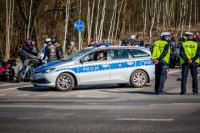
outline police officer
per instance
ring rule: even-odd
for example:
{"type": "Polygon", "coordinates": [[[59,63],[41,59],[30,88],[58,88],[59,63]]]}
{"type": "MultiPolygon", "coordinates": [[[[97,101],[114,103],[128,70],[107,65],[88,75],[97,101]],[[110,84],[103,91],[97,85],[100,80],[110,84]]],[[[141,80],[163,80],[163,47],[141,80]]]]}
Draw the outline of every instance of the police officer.
{"type": "Polygon", "coordinates": [[[180,48],[180,62],[182,66],[182,72],[181,89],[181,95],[185,95],[186,93],[186,87],[188,72],[190,70],[192,77],[192,83],[193,93],[194,95],[198,95],[198,81],[197,76],[198,70],[197,72],[197,67],[199,60],[199,54],[198,50],[199,48],[198,43],[194,40],[193,33],[189,32],[185,32],[187,40],[184,42],[182,44],[180,48]]]}
{"type": "Polygon", "coordinates": [[[168,32],[164,32],[162,33],[161,34],[161,39],[157,40],[154,44],[153,48],[152,49],[152,60],[154,61],[155,65],[155,91],[156,95],[161,95],[163,94],[164,84],[167,78],[167,72],[169,67],[170,57],[170,44],[168,42],[170,38],[169,37],[170,33],[168,32]]]}

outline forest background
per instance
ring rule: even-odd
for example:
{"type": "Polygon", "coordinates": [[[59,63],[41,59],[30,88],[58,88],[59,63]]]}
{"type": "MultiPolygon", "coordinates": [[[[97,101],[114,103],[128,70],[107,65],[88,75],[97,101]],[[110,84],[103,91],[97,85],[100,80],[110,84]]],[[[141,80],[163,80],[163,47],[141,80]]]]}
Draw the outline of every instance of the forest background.
{"type": "Polygon", "coordinates": [[[159,35],[163,31],[169,31],[178,37],[182,36],[185,31],[199,32],[200,12],[200,0],[0,0],[1,9],[0,10],[0,54],[1,52],[6,60],[12,57],[16,58],[18,49],[24,39],[29,38],[36,39],[38,50],[43,46],[45,35],[58,38],[60,44],[67,44],[63,46],[64,51],[67,50],[70,40],[74,40],[78,47],[78,32],[74,30],[74,22],[77,20],[82,20],[85,24],[85,28],[82,32],[83,45],[85,46],[92,41],[90,40],[101,41],[105,39],[114,43],[115,43],[124,38],[129,38],[133,34],[138,34],[141,40],[151,44],[159,35]]]}

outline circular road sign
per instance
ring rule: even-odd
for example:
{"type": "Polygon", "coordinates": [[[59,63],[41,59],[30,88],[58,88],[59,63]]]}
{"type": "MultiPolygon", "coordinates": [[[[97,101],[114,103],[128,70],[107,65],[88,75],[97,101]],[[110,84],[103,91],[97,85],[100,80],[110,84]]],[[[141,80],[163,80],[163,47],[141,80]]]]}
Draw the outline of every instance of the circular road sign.
{"type": "Polygon", "coordinates": [[[78,20],[74,22],[74,27],[76,31],[82,31],[83,30],[85,26],[83,21],[79,20],[78,20]]]}

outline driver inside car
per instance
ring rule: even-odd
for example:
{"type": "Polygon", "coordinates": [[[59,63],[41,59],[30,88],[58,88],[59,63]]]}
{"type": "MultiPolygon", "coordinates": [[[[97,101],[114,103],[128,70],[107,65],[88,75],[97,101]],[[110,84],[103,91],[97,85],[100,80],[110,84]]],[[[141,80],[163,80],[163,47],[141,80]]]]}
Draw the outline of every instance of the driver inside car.
{"type": "Polygon", "coordinates": [[[99,51],[101,52],[98,52],[97,59],[97,61],[102,61],[106,60],[106,57],[104,52],[103,51],[99,51]]]}

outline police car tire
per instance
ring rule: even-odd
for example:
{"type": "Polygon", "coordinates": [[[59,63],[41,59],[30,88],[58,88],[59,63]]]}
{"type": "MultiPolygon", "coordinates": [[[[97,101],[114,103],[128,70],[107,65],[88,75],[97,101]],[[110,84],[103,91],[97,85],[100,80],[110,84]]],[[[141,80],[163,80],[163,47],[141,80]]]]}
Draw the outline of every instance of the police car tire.
{"type": "Polygon", "coordinates": [[[74,86],[75,82],[73,77],[69,74],[68,73],[64,73],[62,74],[61,74],[57,77],[56,82],[56,87],[58,91],[69,91],[74,88],[74,86]],[[67,88],[61,88],[59,84],[58,83],[58,79],[59,81],[61,77],[66,77],[70,83],[70,86],[67,88]]]}
{"type": "Polygon", "coordinates": [[[130,81],[133,87],[139,88],[145,86],[147,82],[148,78],[146,72],[145,72],[142,70],[137,70],[132,73],[130,81]],[[144,80],[142,84],[138,84],[134,81],[136,76],[138,75],[136,74],[140,74],[140,76],[143,76],[144,80]]]}

